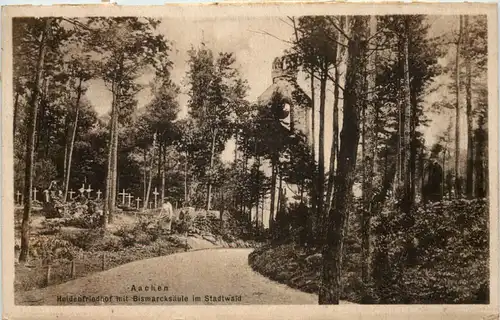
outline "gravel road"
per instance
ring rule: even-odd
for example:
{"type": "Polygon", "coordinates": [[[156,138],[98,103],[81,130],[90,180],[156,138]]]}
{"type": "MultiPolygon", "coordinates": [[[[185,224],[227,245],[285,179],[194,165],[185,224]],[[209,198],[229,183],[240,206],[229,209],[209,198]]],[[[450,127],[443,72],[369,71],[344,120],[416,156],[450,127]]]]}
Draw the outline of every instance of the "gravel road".
{"type": "Polygon", "coordinates": [[[137,261],[58,285],[28,292],[16,297],[16,304],[29,305],[125,305],[148,304],[164,305],[195,304],[203,305],[212,304],[317,304],[317,296],[299,291],[272,281],[253,271],[248,264],[248,256],[253,249],[206,249],[137,261]]]}

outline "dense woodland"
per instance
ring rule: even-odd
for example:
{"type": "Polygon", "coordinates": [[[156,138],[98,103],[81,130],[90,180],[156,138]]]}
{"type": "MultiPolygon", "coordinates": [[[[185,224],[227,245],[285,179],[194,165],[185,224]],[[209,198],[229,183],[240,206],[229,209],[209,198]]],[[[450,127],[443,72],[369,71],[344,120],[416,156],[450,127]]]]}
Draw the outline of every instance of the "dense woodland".
{"type": "MultiPolygon", "coordinates": [[[[249,84],[239,72],[233,52],[214,52],[199,43],[190,50],[185,85],[171,80],[172,62],[168,53],[175,49],[167,37],[157,32],[158,20],[142,18],[16,18],[13,25],[14,61],[13,97],[15,178],[13,190],[23,190],[24,207],[20,261],[26,260],[29,244],[29,221],[34,204],[32,193],[33,188],[47,189],[54,180],[60,181],[64,201],[69,201],[68,191],[87,184],[104,191],[102,228],[113,222],[120,190],[133,190],[146,209],[155,186],[159,186],[160,199],[185,206],[226,211],[250,222],[249,226],[275,244],[291,242],[321,252],[321,285],[319,291],[319,304],[337,304],[342,294],[343,259],[350,221],[356,221],[359,233],[361,282],[364,297],[379,295],[389,274],[380,266],[393,264],[396,250],[399,255],[393,269],[410,265],[416,255],[415,230],[426,227],[422,222],[433,203],[440,203],[452,217],[454,205],[478,217],[487,226],[475,248],[488,251],[487,204],[475,205],[488,194],[488,155],[487,22],[485,16],[456,16],[456,28],[429,35],[432,16],[322,16],[290,17],[282,21],[293,27],[289,48],[283,55],[294,61],[298,72],[311,85],[305,89],[313,103],[304,104],[311,116],[312,140],[281,124],[285,104],[280,94],[275,94],[268,105],[263,106],[247,99],[249,84]],[[101,79],[113,96],[109,115],[101,118],[85,96],[91,79],[101,79]],[[424,135],[434,114],[445,114],[449,125],[441,132],[432,132],[436,140],[430,145],[424,135]],[[233,162],[223,162],[220,156],[230,139],[237,141],[233,162]],[[187,116],[180,118],[178,96],[182,87],[189,95],[187,116]],[[282,184],[298,185],[301,195],[292,201],[282,194],[282,184]],[[148,85],[153,97],[144,108],[138,108],[137,94],[148,85]],[[262,203],[271,200],[269,221],[263,224],[262,203]],[[149,85],[140,84],[138,79],[145,74],[155,74],[149,85]],[[333,143],[325,145],[325,130],[332,130],[333,143]],[[333,109],[333,123],[326,122],[325,109],[333,109]],[[467,126],[461,129],[459,119],[465,112],[467,126]],[[327,92],[333,93],[333,105],[327,105],[327,92]],[[331,150],[329,164],[325,160],[325,149],[331,150]],[[425,103],[430,96],[435,97],[433,103],[425,103]],[[352,191],[359,185],[360,196],[352,191]],[[400,237],[403,232],[415,238],[400,237]]],[[[443,225],[452,224],[452,220],[440,219],[443,225]]],[[[488,267],[487,256],[482,263],[488,267]]]]}

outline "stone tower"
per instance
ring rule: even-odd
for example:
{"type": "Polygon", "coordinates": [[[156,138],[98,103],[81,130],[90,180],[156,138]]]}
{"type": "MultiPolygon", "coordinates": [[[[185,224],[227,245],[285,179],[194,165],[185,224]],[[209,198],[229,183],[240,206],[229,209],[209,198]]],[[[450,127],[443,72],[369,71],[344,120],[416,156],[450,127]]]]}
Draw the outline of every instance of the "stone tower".
{"type": "MultiPolygon", "coordinates": [[[[285,105],[285,109],[282,115],[282,124],[286,127],[293,133],[300,133],[304,138],[306,144],[310,146],[312,141],[312,134],[309,121],[312,104],[312,100],[300,87],[297,82],[298,70],[296,61],[287,56],[274,58],[271,71],[272,83],[258,98],[257,103],[264,108],[270,106],[275,93],[281,94],[285,105]]],[[[292,193],[298,194],[299,190],[298,186],[289,184],[284,182],[283,190],[276,190],[277,193],[286,190],[294,191],[285,195],[288,201],[294,201],[292,193]]],[[[270,199],[265,201],[264,210],[266,216],[269,217],[270,211],[270,199]]],[[[271,176],[270,163],[268,167],[264,166],[264,170],[268,176],[271,176]]],[[[275,208],[277,208],[278,197],[276,197],[275,208]]],[[[268,221],[265,217],[263,221],[268,221]]]]}
{"type": "Polygon", "coordinates": [[[275,58],[272,65],[271,77],[273,82],[258,98],[259,105],[265,106],[269,105],[275,93],[280,93],[288,109],[288,116],[286,116],[290,131],[298,131],[305,136],[308,143],[312,140],[309,125],[309,110],[312,104],[310,97],[301,89],[297,82],[297,73],[298,75],[297,63],[291,58],[287,56],[275,58]]]}

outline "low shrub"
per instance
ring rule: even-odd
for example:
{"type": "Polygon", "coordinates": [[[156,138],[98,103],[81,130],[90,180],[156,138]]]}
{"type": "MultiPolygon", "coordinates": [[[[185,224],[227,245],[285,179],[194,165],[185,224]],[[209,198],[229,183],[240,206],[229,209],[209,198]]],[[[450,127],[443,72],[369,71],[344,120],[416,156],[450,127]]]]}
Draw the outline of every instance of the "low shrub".
{"type": "MultiPolygon", "coordinates": [[[[360,211],[356,209],[349,219],[349,229],[345,239],[345,243],[341,281],[343,290],[341,299],[359,303],[408,304],[456,304],[489,303],[489,250],[488,203],[483,199],[446,201],[416,208],[407,217],[396,210],[387,208],[381,215],[372,219],[373,281],[366,286],[361,282],[361,262],[360,211]]],[[[250,254],[249,263],[254,270],[272,279],[307,292],[317,293],[320,283],[322,258],[318,248],[312,251],[293,243],[284,243],[260,247],[250,254]]]]}
{"type": "Polygon", "coordinates": [[[141,217],[138,222],[131,226],[121,226],[118,230],[114,232],[114,235],[119,237],[122,239],[122,243],[124,247],[129,247],[138,244],[146,245],[157,240],[161,236],[165,233],[165,229],[162,224],[163,220],[158,220],[154,218],[148,217],[141,217]]]}
{"type": "Polygon", "coordinates": [[[488,203],[483,199],[467,200],[461,199],[452,201],[444,201],[416,208],[408,215],[398,214],[392,211],[386,211],[374,221],[375,232],[374,253],[374,290],[380,303],[444,303],[448,304],[461,303],[488,303],[489,279],[489,250],[488,203]]]}
{"type": "Polygon", "coordinates": [[[72,260],[78,250],[72,243],[66,240],[59,237],[50,236],[42,235],[33,236],[30,240],[30,244],[29,253],[30,257],[44,261],[45,263],[49,263],[54,260],[59,259],[68,260],[72,260]]]}
{"type": "Polygon", "coordinates": [[[192,227],[193,223],[193,219],[191,215],[189,213],[185,213],[181,211],[177,220],[176,218],[172,223],[172,231],[176,233],[183,234],[184,234],[190,231],[192,227]]]}

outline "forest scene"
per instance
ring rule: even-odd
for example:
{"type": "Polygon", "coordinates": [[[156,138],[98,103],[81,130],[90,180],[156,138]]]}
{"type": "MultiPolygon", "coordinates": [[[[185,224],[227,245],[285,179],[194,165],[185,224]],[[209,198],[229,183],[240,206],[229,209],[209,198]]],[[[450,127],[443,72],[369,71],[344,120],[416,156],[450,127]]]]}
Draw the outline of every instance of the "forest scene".
{"type": "Polygon", "coordinates": [[[99,293],[116,292],[113,275],[120,273],[147,278],[146,269],[158,277],[182,279],[171,291],[188,295],[212,289],[210,283],[225,283],[220,295],[239,290],[241,280],[250,282],[253,290],[236,302],[247,304],[340,304],[489,304],[488,57],[486,15],[411,15],[343,16],[337,15],[208,20],[183,20],[140,17],[54,17],[13,19],[13,127],[15,251],[15,288],[17,304],[57,304],[55,297],[70,289],[74,295],[91,287],[99,293]],[[198,287],[190,287],[193,279],[182,281],[187,276],[200,278],[198,287]],[[96,286],[82,285],[85,278],[98,280],[96,286]],[[288,285],[272,294],[275,283],[288,285]],[[161,277],[155,268],[168,267],[161,277]],[[216,274],[220,269],[228,271],[225,277],[216,274]],[[143,273],[133,272],[140,263],[143,273]],[[196,272],[199,267],[215,271],[196,272]]]}

